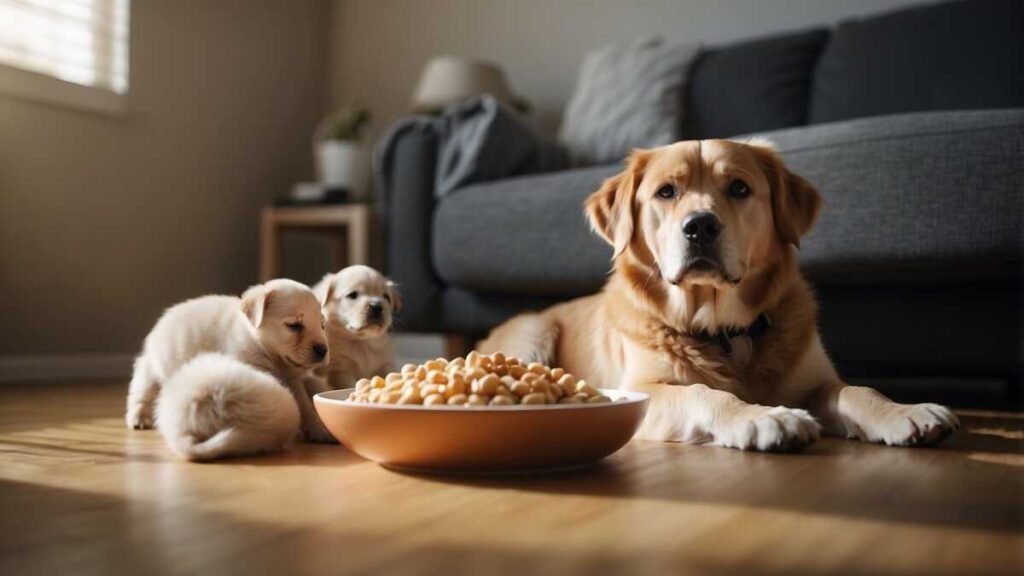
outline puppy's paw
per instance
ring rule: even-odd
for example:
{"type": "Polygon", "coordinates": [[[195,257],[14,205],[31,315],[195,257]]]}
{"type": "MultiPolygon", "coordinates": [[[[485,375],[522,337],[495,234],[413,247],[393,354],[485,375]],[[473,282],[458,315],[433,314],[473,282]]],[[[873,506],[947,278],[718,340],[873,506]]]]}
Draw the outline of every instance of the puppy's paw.
{"type": "Polygon", "coordinates": [[[946,407],[931,403],[911,405],[893,403],[885,411],[868,422],[863,422],[851,431],[851,435],[867,441],[882,443],[893,446],[931,446],[939,444],[960,427],[959,419],[946,407]]]}
{"type": "Polygon", "coordinates": [[[127,411],[125,416],[126,424],[129,429],[138,429],[136,430],[153,429],[155,426],[155,420],[152,411],[140,406],[130,406],[127,411]]]}
{"type": "Polygon", "coordinates": [[[314,425],[308,426],[304,426],[302,431],[303,437],[307,442],[328,444],[331,443],[337,443],[337,441],[319,421],[314,425]]]}
{"type": "Polygon", "coordinates": [[[713,445],[749,450],[788,452],[798,451],[820,438],[821,425],[805,410],[782,407],[752,406],[717,427],[714,433],[713,445]]]}

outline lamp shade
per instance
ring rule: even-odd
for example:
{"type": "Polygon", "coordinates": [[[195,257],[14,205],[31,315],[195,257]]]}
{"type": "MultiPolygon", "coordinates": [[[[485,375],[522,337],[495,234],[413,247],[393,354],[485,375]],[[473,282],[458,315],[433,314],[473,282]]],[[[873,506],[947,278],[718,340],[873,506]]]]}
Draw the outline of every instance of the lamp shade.
{"type": "Polygon", "coordinates": [[[415,91],[412,101],[413,108],[420,111],[438,110],[452,104],[480,95],[489,94],[503,104],[513,104],[514,96],[509,88],[502,70],[496,65],[474,59],[448,56],[432,58],[424,68],[415,91]]]}

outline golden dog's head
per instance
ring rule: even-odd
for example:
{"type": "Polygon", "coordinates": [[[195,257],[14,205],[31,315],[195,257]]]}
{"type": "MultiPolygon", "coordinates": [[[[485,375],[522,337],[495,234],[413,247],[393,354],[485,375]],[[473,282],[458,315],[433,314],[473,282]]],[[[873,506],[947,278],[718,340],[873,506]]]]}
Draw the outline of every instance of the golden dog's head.
{"type": "Polygon", "coordinates": [[[328,359],[328,348],[320,302],[311,289],[300,283],[285,279],[277,279],[249,288],[241,297],[241,310],[253,327],[255,336],[268,354],[294,368],[309,368],[322,363],[328,359]]]}
{"type": "Polygon", "coordinates": [[[632,259],[653,269],[667,283],[683,287],[694,285],[736,286],[749,274],[777,261],[790,245],[798,246],[801,237],[811,228],[821,205],[820,195],[806,180],[788,171],[774,150],[767,144],[714,140],[686,141],[651,150],[634,150],[624,171],[606,181],[584,204],[592,228],[614,247],[614,259],[628,252],[632,259]]]}

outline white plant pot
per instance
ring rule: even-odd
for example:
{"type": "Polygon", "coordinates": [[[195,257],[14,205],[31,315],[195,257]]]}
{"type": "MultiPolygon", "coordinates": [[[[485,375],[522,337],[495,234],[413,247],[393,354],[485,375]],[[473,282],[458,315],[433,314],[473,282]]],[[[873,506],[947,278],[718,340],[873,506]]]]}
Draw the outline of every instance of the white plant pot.
{"type": "Polygon", "coordinates": [[[328,188],[344,188],[350,191],[352,200],[366,200],[369,196],[369,164],[368,155],[362,145],[356,142],[333,140],[326,140],[317,143],[316,148],[317,160],[321,183],[328,188]]]}

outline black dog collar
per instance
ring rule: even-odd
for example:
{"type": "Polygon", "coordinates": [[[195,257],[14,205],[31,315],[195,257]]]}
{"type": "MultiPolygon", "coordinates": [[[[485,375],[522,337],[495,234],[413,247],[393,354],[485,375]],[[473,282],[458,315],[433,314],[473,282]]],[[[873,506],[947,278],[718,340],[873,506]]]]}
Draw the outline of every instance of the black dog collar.
{"type": "Polygon", "coordinates": [[[705,341],[717,341],[723,350],[726,356],[732,355],[733,347],[731,341],[732,338],[745,335],[753,339],[760,336],[771,327],[771,322],[769,318],[766,314],[762,313],[750,325],[744,328],[737,328],[733,327],[722,330],[715,334],[710,334],[706,332],[701,332],[697,334],[698,338],[705,341]]]}

